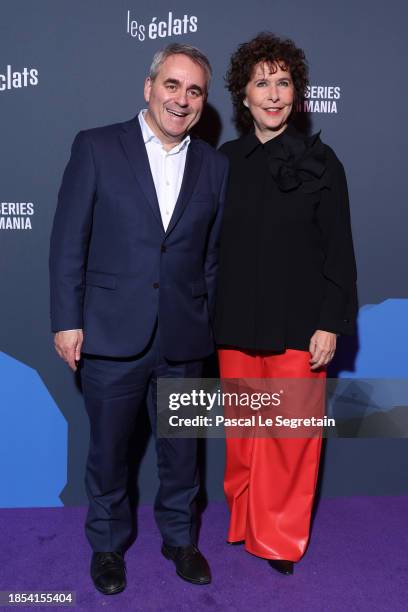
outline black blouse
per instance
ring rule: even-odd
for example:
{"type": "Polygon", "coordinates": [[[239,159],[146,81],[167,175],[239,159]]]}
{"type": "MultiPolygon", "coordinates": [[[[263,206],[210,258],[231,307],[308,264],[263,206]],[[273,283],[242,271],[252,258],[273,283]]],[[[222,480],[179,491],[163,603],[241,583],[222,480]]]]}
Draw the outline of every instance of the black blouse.
{"type": "Polygon", "coordinates": [[[331,148],[321,142],[319,135],[308,137],[302,135],[290,124],[283,133],[263,145],[254,134],[224,144],[220,149],[230,159],[230,179],[221,237],[220,260],[216,314],[216,338],[219,345],[263,351],[282,351],[286,348],[308,350],[311,336],[318,329],[343,334],[353,334],[357,312],[356,271],[351,231],[347,186],[343,167],[331,148]]]}

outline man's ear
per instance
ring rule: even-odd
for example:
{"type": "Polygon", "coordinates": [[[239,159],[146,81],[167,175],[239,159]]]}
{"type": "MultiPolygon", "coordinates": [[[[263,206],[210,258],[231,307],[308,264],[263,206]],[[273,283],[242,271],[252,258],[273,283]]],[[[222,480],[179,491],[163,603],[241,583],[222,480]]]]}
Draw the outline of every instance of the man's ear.
{"type": "Polygon", "coordinates": [[[145,79],[144,88],[144,98],[147,104],[148,102],[149,104],[151,89],[152,85],[152,81],[150,77],[148,77],[145,79]]]}

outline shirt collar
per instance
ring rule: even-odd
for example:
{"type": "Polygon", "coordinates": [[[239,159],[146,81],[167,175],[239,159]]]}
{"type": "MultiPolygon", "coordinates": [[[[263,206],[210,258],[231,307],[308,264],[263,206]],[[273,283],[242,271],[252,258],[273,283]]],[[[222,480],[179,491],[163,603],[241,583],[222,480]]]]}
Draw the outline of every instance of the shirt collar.
{"type": "Polygon", "coordinates": [[[242,142],[244,157],[249,157],[258,147],[262,147],[267,150],[278,145],[278,147],[281,143],[293,138],[296,139],[302,138],[302,136],[290,122],[286,129],[280,134],[276,137],[270,140],[263,144],[257,137],[254,132],[249,133],[243,137],[243,144],[242,142]]]}
{"type": "Polygon", "coordinates": [[[260,146],[262,146],[262,144],[255,134],[254,132],[253,132],[243,137],[243,143],[242,141],[243,151],[245,157],[249,157],[254,151],[256,149],[260,146]]]}
{"type": "MultiPolygon", "coordinates": [[[[147,123],[144,116],[147,110],[148,109],[143,109],[139,112],[138,117],[144,142],[146,144],[149,142],[153,142],[161,147],[163,146],[159,138],[156,136],[147,123]]],[[[188,146],[191,140],[188,134],[181,142],[173,147],[168,153],[174,154],[178,153],[188,146]]]]}

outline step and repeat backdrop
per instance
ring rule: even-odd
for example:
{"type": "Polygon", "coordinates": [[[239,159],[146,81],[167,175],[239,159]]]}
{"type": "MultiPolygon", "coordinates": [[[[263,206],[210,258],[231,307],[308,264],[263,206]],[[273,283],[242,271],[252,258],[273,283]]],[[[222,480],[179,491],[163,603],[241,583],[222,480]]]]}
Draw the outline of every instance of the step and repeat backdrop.
{"type": "MultiPolygon", "coordinates": [[[[199,132],[215,147],[236,136],[229,96],[223,81],[230,55],[239,44],[265,29],[292,39],[305,50],[310,66],[311,87],[300,111],[311,134],[321,129],[321,139],[332,146],[347,169],[359,278],[359,332],[356,338],[341,341],[331,375],[356,380],[374,378],[404,378],[408,377],[407,200],[407,134],[405,112],[408,89],[405,73],[407,8],[403,1],[360,0],[354,3],[290,0],[283,3],[272,0],[201,2],[197,0],[155,0],[145,3],[134,0],[41,0],[2,0],[0,7],[0,392],[0,507],[72,505],[86,502],[83,480],[89,433],[79,382],[55,353],[49,324],[48,247],[58,189],[74,136],[79,130],[127,120],[144,107],[143,84],[154,52],[171,42],[190,43],[205,51],[215,70],[207,109],[199,132]]],[[[408,444],[405,439],[336,439],[327,441],[321,480],[322,496],[407,494],[408,444]]],[[[145,418],[141,415],[134,450],[140,501],[152,501],[157,486],[155,458],[145,418]]],[[[224,453],[222,440],[209,440],[200,448],[206,496],[213,500],[222,499],[224,453]]]]}

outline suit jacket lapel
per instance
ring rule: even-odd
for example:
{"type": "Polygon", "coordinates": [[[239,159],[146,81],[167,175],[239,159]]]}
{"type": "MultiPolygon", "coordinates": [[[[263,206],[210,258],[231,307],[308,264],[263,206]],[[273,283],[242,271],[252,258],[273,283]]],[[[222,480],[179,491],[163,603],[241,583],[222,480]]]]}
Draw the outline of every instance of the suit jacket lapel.
{"type": "Polygon", "coordinates": [[[194,189],[196,185],[201,167],[202,159],[202,153],[198,143],[193,138],[189,144],[182,183],[173,214],[166,232],[166,236],[171,232],[180,219],[192,195],[194,189]]]}
{"type": "Polygon", "coordinates": [[[120,137],[126,155],[141,189],[145,196],[155,217],[160,225],[161,229],[164,231],[159,205],[152,175],[145,145],[143,140],[138,118],[136,118],[128,122],[123,125],[123,131],[120,137]]]}

